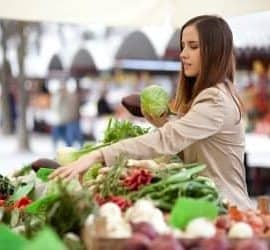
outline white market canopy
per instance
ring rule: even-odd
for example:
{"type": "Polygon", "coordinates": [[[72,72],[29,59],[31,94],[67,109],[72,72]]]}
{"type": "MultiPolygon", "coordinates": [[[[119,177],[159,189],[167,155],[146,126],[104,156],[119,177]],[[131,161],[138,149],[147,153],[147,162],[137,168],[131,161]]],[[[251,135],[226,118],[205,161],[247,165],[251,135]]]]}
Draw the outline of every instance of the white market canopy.
{"type": "Polygon", "coordinates": [[[270,10],[270,0],[202,0],[204,1],[192,0],[187,1],[181,0],[97,0],[13,0],[6,1],[1,0],[0,18],[4,18],[29,21],[39,21],[58,22],[88,24],[95,24],[111,26],[128,26],[139,27],[147,25],[158,25],[169,24],[175,27],[179,27],[188,19],[194,16],[204,14],[217,14],[226,17],[242,15],[250,13],[270,10]]]}

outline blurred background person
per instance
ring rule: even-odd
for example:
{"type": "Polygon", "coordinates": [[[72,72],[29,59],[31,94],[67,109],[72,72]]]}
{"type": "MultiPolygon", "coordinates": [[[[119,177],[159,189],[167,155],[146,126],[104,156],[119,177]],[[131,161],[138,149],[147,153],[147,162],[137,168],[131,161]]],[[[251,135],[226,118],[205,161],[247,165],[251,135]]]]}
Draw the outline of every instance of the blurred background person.
{"type": "Polygon", "coordinates": [[[98,97],[97,106],[97,110],[98,116],[110,115],[114,112],[109,103],[107,99],[107,92],[108,92],[106,88],[104,88],[101,92],[99,99],[98,97]]]}
{"type": "Polygon", "coordinates": [[[66,122],[65,127],[66,135],[65,133],[66,139],[66,143],[68,146],[72,146],[76,143],[78,143],[81,147],[83,143],[83,136],[80,125],[80,108],[81,104],[80,95],[80,90],[76,83],[76,85],[75,86],[68,91],[66,103],[68,112],[67,123],[66,122]]]}
{"type": "Polygon", "coordinates": [[[58,144],[62,141],[68,146],[70,146],[66,136],[67,132],[67,126],[66,126],[69,121],[70,113],[69,115],[70,109],[69,100],[68,96],[69,94],[66,87],[66,83],[62,81],[59,85],[58,89],[57,89],[52,93],[51,100],[51,131],[53,143],[55,148],[56,148],[58,144]]]}

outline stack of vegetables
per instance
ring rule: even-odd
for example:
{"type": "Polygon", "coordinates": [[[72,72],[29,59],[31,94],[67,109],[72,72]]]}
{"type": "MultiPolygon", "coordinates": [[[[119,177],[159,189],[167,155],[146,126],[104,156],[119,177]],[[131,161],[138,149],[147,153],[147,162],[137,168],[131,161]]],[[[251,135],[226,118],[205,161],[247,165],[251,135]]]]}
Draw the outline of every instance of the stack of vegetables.
{"type": "Polygon", "coordinates": [[[205,166],[201,164],[184,164],[180,162],[173,162],[167,161],[163,162],[159,159],[155,160],[142,161],[126,160],[123,156],[115,164],[115,165],[105,169],[99,165],[93,166],[87,174],[88,178],[85,178],[85,185],[88,187],[96,201],[101,205],[109,201],[114,202],[120,206],[124,210],[134,202],[142,198],[147,198],[152,200],[156,206],[165,211],[170,211],[179,197],[191,197],[210,201],[218,205],[222,211],[224,208],[214,183],[211,179],[197,175],[204,170],[205,166]],[[135,163],[137,167],[134,167],[135,163]],[[131,164],[133,167],[129,167],[131,164]]]}
{"type": "MultiPolygon", "coordinates": [[[[0,202],[0,222],[6,224],[14,232],[23,236],[27,239],[38,239],[43,241],[43,237],[46,238],[48,234],[58,239],[54,241],[55,246],[49,249],[66,249],[65,245],[60,242],[60,238],[64,240],[67,246],[75,244],[78,246],[82,245],[79,236],[82,228],[88,215],[92,213],[94,205],[88,191],[82,188],[79,182],[75,180],[67,184],[55,181],[48,181],[47,175],[53,170],[45,168],[40,168],[38,172],[30,171],[28,174],[9,180],[9,184],[14,186],[14,193],[7,196],[0,202]],[[52,233],[50,229],[46,229],[49,225],[56,232],[52,233]],[[38,236],[43,230],[46,232],[38,236]],[[57,248],[60,244],[62,248],[57,248]],[[57,238],[55,233],[58,234],[57,238]]],[[[17,245],[14,249],[45,249],[47,248],[31,248],[28,243],[22,245],[21,248],[17,245]]],[[[15,238],[14,234],[5,227],[1,227],[0,230],[15,238]]],[[[5,239],[0,237],[1,249],[11,249],[9,245],[5,246],[8,248],[2,248],[2,244],[5,239]]]]}
{"type": "Polygon", "coordinates": [[[150,250],[156,249],[161,250],[176,250],[183,249],[190,250],[194,249],[211,250],[253,250],[265,250],[269,249],[269,242],[257,236],[254,230],[248,224],[232,221],[231,227],[226,231],[221,229],[221,218],[217,216],[217,208],[210,202],[187,198],[180,198],[177,202],[173,209],[169,220],[166,220],[160,210],[154,207],[153,203],[148,200],[139,200],[123,213],[118,206],[111,202],[102,205],[97,213],[88,217],[84,230],[85,236],[85,241],[87,245],[92,243],[89,238],[103,241],[104,250],[110,249],[111,245],[118,243],[118,249],[125,250],[135,250],[139,249],[150,250]],[[120,243],[117,239],[121,239],[120,243]],[[108,244],[104,244],[107,240],[108,244]]]}
{"type": "MultiPolygon", "coordinates": [[[[139,136],[149,132],[148,128],[144,129],[127,121],[119,121],[111,119],[105,132],[104,139],[101,143],[87,144],[79,150],[72,148],[65,148],[58,152],[56,161],[49,159],[40,159],[25,167],[10,178],[0,176],[0,222],[7,226],[0,226],[0,246],[8,246],[2,249],[86,249],[92,249],[92,240],[96,238],[114,238],[123,239],[121,249],[142,249],[146,250],[159,249],[175,250],[190,249],[269,249],[265,242],[257,239],[252,241],[245,240],[233,245],[228,239],[227,235],[232,238],[246,238],[265,235],[269,232],[269,216],[267,212],[262,215],[241,212],[236,208],[229,207],[228,214],[224,204],[213,181],[201,175],[206,166],[198,163],[190,164],[184,164],[178,156],[164,156],[156,159],[146,160],[138,160],[128,159],[126,155],[121,155],[113,166],[105,167],[100,164],[94,164],[84,176],[82,183],[75,179],[68,183],[48,179],[48,175],[59,166],[76,160],[83,155],[126,138],[139,136]],[[14,242],[14,248],[10,248],[10,241],[14,242]],[[187,238],[196,238],[188,241],[187,238]],[[219,217],[218,214],[226,214],[219,217]],[[5,243],[9,239],[9,244],[5,243]]],[[[147,90],[141,95],[143,110],[154,115],[161,115],[165,112],[170,112],[168,108],[168,96],[159,88],[155,87],[147,90]],[[163,97],[163,102],[158,102],[153,106],[147,104],[163,97]]]]}

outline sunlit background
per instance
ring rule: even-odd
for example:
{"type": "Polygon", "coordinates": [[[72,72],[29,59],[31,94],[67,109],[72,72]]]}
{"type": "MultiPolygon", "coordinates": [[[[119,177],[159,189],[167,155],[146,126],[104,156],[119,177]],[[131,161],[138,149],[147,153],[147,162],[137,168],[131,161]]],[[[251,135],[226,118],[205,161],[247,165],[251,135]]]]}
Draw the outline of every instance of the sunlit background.
{"type": "MultiPolygon", "coordinates": [[[[75,137],[70,143],[77,148],[84,142],[101,140],[109,117],[113,116],[119,119],[129,119],[144,126],[149,126],[143,119],[132,116],[121,104],[122,97],[139,91],[151,84],[156,84],[165,88],[174,97],[180,67],[179,58],[179,29],[187,17],[194,16],[202,13],[202,9],[210,5],[212,1],[206,1],[203,6],[190,7],[188,11],[184,8],[176,9],[164,1],[150,2],[146,4],[139,1],[137,10],[130,6],[115,0],[115,4],[98,4],[95,14],[95,6],[88,14],[81,8],[69,7],[69,12],[61,11],[59,6],[53,10],[43,5],[37,8],[35,1],[27,1],[25,6],[13,0],[10,4],[14,9],[4,6],[0,13],[1,48],[0,52],[1,68],[1,107],[0,118],[1,122],[0,145],[0,174],[7,174],[39,157],[54,157],[56,148],[67,144],[64,139],[52,133],[52,128],[59,121],[54,109],[55,95],[64,88],[72,96],[79,95],[79,102],[70,103],[59,112],[77,113],[77,121],[80,127],[81,136],[75,137]],[[107,102],[106,111],[97,105],[101,99],[107,102]],[[109,10],[114,7],[114,16],[109,10]],[[111,13],[110,19],[106,14],[111,13]]],[[[233,8],[229,3],[222,6],[215,12],[215,8],[209,8],[208,12],[223,14],[233,30],[237,63],[236,84],[245,106],[246,146],[246,164],[250,191],[256,194],[268,192],[270,186],[268,170],[270,166],[270,41],[270,4],[265,1],[258,1],[257,10],[255,2],[251,7],[237,5],[233,8]]]]}

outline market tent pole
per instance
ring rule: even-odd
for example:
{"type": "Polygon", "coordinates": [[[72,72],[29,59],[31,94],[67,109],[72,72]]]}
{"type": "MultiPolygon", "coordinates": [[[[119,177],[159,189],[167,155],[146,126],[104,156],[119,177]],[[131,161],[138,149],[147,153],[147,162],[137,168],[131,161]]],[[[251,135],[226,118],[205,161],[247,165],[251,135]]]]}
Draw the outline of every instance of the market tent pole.
{"type": "Polygon", "coordinates": [[[187,1],[181,0],[124,0],[97,0],[45,0],[12,0],[6,1],[2,0],[0,11],[0,18],[5,18],[29,21],[41,21],[58,22],[88,24],[96,24],[110,26],[128,26],[139,27],[149,25],[155,25],[170,24],[175,27],[179,27],[189,18],[197,15],[206,14],[217,14],[226,17],[270,10],[270,0],[203,0],[205,1],[191,0],[187,1]]]}

